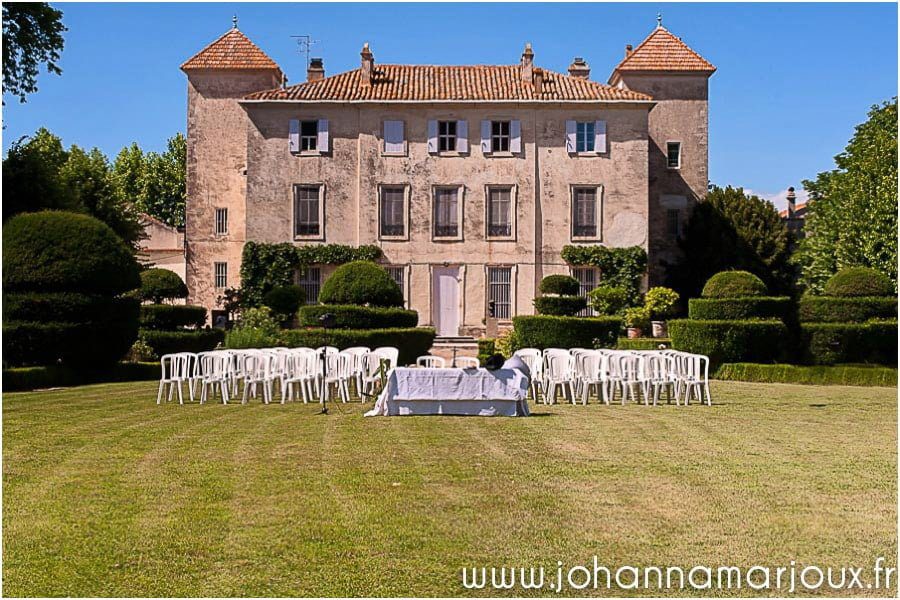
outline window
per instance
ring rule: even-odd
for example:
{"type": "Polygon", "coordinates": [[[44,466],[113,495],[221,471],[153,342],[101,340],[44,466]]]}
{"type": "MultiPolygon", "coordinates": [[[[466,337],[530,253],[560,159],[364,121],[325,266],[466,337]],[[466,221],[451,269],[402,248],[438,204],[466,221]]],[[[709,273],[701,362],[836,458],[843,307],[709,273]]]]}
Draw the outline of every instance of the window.
{"type": "Polygon", "coordinates": [[[487,233],[488,237],[512,237],[512,188],[508,187],[492,187],[488,188],[487,205],[487,217],[488,229],[487,233]]]}
{"type": "Polygon", "coordinates": [[[405,303],[406,301],[405,272],[405,266],[387,266],[386,269],[391,277],[398,285],[403,293],[405,303]]]}
{"type": "Polygon", "coordinates": [[[671,237],[676,238],[680,236],[680,210],[670,208],[666,210],[667,222],[667,232],[671,237]]]}
{"type": "MultiPolygon", "coordinates": [[[[596,288],[597,274],[597,270],[589,267],[572,269],[572,275],[579,283],[579,289],[578,296],[587,297],[589,293],[596,288]]],[[[578,316],[594,316],[595,312],[592,308],[588,307],[578,312],[578,316]]]]}
{"type": "Polygon", "coordinates": [[[510,152],[510,121],[491,121],[491,152],[510,152]]]}
{"type": "Polygon", "coordinates": [[[314,151],[317,149],[318,127],[318,122],[313,120],[308,121],[301,121],[300,128],[300,151],[314,151]]]}
{"type": "Polygon", "coordinates": [[[459,223],[459,188],[436,188],[434,192],[434,237],[439,238],[455,238],[459,237],[460,230],[459,223]]]}
{"type": "Polygon", "coordinates": [[[599,215],[597,199],[597,188],[593,187],[577,187],[573,189],[572,208],[572,234],[573,238],[598,238],[598,227],[599,215]]]}
{"type": "Polygon", "coordinates": [[[681,146],[681,142],[667,142],[667,167],[671,169],[679,169],[680,167],[681,153],[680,155],[681,146]]]}
{"type": "Polygon", "coordinates": [[[318,298],[321,285],[321,271],[319,267],[308,267],[300,273],[298,279],[298,285],[303,291],[305,295],[305,304],[309,305],[318,303],[318,298]]]}
{"type": "Polygon", "coordinates": [[[214,284],[216,288],[227,288],[227,263],[223,262],[214,262],[214,284]]]}
{"type": "Polygon", "coordinates": [[[401,237],[405,236],[405,188],[402,186],[385,186],[380,188],[380,237],[401,237]]]}
{"type": "Polygon", "coordinates": [[[576,127],[576,152],[594,152],[595,148],[595,122],[592,121],[588,122],[577,122],[576,127]]]}
{"type": "Polygon", "coordinates": [[[384,154],[405,154],[406,152],[404,129],[404,122],[396,120],[386,120],[384,123],[384,154]]]}
{"type": "Polygon", "coordinates": [[[294,237],[321,237],[321,216],[322,210],[320,195],[321,187],[317,185],[294,185],[294,237]]]}
{"type": "Polygon", "coordinates": [[[492,316],[499,319],[511,319],[511,289],[512,271],[511,267],[488,267],[487,271],[488,283],[488,299],[487,316],[492,316]],[[493,316],[491,313],[491,306],[493,306],[493,316]]]}
{"type": "Polygon", "coordinates": [[[438,151],[440,152],[457,151],[457,121],[438,121],[438,151]]]}
{"type": "Polygon", "coordinates": [[[223,235],[228,233],[228,208],[215,208],[215,235],[223,235]]]}

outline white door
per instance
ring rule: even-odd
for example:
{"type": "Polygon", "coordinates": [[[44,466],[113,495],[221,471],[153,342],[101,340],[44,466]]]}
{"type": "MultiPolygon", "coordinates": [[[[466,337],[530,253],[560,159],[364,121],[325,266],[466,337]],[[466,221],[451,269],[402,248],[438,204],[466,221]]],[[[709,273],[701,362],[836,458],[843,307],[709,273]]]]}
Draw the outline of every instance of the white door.
{"type": "Polygon", "coordinates": [[[433,319],[438,336],[457,336],[459,332],[459,267],[433,267],[433,319]]]}

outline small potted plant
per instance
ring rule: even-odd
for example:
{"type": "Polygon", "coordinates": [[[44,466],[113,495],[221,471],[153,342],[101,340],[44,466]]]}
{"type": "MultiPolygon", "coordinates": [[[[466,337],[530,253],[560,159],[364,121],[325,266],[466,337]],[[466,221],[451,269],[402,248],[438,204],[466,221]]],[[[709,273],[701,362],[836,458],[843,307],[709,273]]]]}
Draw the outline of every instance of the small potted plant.
{"type": "Polygon", "coordinates": [[[627,338],[632,339],[641,337],[644,331],[648,330],[650,326],[650,313],[646,306],[632,307],[625,310],[624,315],[625,324],[627,329],[627,338]]]}
{"type": "Polygon", "coordinates": [[[652,327],[652,337],[657,338],[667,337],[667,325],[665,321],[673,315],[678,301],[680,297],[678,293],[671,289],[666,287],[656,287],[649,289],[645,296],[645,307],[648,309],[652,327]]]}

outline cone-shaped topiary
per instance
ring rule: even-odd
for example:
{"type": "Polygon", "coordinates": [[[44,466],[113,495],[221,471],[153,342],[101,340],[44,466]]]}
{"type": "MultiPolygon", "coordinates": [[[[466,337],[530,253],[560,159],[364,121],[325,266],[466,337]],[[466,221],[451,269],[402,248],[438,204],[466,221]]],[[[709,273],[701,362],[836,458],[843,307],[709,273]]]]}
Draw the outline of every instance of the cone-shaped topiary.
{"type": "Polygon", "coordinates": [[[764,296],[768,293],[766,286],[760,278],[753,274],[746,271],[738,271],[723,271],[712,276],[705,285],[702,292],[703,298],[733,298],[759,296],[764,296]]]}
{"type": "Polygon", "coordinates": [[[403,294],[400,288],[384,268],[374,263],[367,261],[355,261],[340,266],[335,271],[323,284],[319,296],[319,301],[324,304],[350,304],[389,307],[399,307],[403,305],[403,294]]]}
{"type": "Polygon", "coordinates": [[[824,295],[842,297],[861,297],[894,296],[893,286],[889,278],[874,269],[863,267],[851,267],[840,270],[827,281],[824,287],[824,295]]]}

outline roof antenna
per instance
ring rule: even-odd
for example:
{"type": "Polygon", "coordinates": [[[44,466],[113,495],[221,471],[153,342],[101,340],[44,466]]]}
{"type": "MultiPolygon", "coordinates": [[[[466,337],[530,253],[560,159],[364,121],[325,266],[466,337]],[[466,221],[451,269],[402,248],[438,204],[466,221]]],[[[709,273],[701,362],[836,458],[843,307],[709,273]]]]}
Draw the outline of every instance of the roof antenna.
{"type": "Polygon", "coordinates": [[[236,30],[238,27],[238,17],[234,14],[232,20],[232,24],[233,24],[232,28],[236,30]]]}
{"type": "Polygon", "coordinates": [[[307,68],[308,69],[310,65],[310,55],[312,46],[319,43],[321,40],[314,40],[311,35],[293,35],[292,38],[296,39],[299,47],[299,52],[305,56],[307,68]]]}
{"type": "Polygon", "coordinates": [[[657,21],[657,28],[661,28],[662,26],[662,16],[661,12],[658,12],[657,15],[656,19],[657,21]]]}

